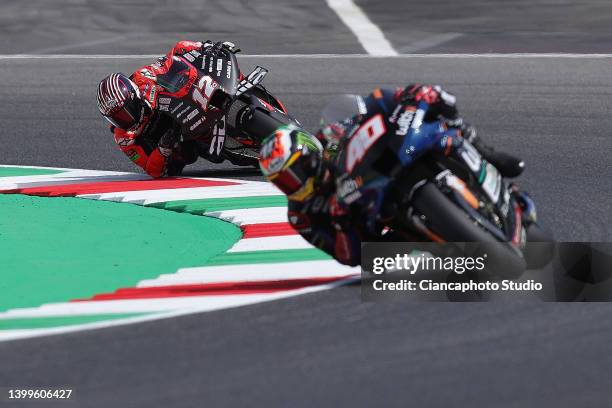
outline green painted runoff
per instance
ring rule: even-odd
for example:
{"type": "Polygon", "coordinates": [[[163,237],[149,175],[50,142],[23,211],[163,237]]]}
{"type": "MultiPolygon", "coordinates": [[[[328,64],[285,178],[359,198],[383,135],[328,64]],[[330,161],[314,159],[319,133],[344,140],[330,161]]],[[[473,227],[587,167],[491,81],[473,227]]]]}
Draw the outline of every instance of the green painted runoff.
{"type": "Polygon", "coordinates": [[[41,175],[49,175],[63,173],[63,170],[59,170],[39,168],[9,167],[0,166],[0,177],[28,176],[41,175]]]}
{"type": "Polygon", "coordinates": [[[119,288],[133,286],[143,279],[155,278],[161,274],[175,272],[178,268],[205,265],[211,258],[224,253],[241,237],[241,230],[231,223],[212,218],[135,205],[75,198],[48,198],[18,195],[0,195],[0,311],[20,307],[32,307],[51,302],[61,302],[113,291],[119,288]]]}

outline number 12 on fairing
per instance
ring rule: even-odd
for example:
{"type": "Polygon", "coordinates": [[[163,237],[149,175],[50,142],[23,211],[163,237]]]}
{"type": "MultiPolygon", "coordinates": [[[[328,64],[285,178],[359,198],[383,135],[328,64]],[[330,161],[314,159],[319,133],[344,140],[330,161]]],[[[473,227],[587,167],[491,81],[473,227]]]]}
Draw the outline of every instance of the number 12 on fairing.
{"type": "Polygon", "coordinates": [[[197,87],[194,87],[192,95],[193,100],[201,106],[203,110],[207,110],[208,103],[214,91],[220,85],[209,76],[203,76],[198,82],[197,87]]]}

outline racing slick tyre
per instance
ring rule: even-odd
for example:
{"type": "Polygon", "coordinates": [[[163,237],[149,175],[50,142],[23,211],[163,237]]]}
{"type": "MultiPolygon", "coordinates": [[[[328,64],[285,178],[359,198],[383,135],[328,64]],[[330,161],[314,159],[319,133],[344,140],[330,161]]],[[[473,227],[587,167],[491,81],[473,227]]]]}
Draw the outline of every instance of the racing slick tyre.
{"type": "Polygon", "coordinates": [[[456,205],[432,183],[426,183],[414,193],[413,202],[413,208],[420,214],[425,216],[428,227],[445,241],[461,243],[466,242],[477,242],[482,243],[477,252],[487,254],[486,265],[491,274],[505,278],[517,278],[526,270],[526,260],[507,242],[500,242],[492,235],[477,225],[475,221],[464,211],[456,205]]]}
{"type": "Polygon", "coordinates": [[[538,224],[534,223],[527,226],[527,246],[523,252],[527,261],[527,265],[528,269],[533,269],[542,268],[550,262],[553,256],[555,247],[554,239],[552,233],[538,224]]]}

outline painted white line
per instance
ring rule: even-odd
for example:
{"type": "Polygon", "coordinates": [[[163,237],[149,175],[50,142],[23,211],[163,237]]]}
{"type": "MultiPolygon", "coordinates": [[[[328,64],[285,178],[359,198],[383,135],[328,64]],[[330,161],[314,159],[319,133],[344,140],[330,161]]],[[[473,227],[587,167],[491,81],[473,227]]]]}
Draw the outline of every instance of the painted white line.
{"type": "Polygon", "coordinates": [[[28,188],[69,184],[75,184],[97,182],[124,181],[131,181],[146,180],[150,177],[139,174],[126,174],[114,175],[110,173],[87,174],[83,173],[81,174],[73,172],[71,173],[64,173],[53,175],[40,175],[22,176],[0,177],[0,194],[3,190],[21,188],[28,188]]]}
{"type": "Polygon", "coordinates": [[[278,190],[267,185],[262,186],[260,185],[241,184],[237,185],[212,187],[200,187],[173,189],[154,190],[92,194],[79,195],[78,197],[119,202],[124,202],[137,203],[143,205],[169,201],[226,198],[269,196],[278,196],[280,195],[278,190]]]}
{"type": "Polygon", "coordinates": [[[462,36],[462,34],[458,33],[442,33],[440,34],[434,35],[412,43],[399,49],[400,52],[408,54],[427,49],[450,41],[462,36]]]}
{"type": "Polygon", "coordinates": [[[54,335],[89,330],[106,328],[126,325],[143,322],[170,318],[220,309],[238,307],[261,302],[281,299],[336,288],[359,278],[354,278],[317,286],[310,287],[291,291],[281,292],[270,294],[262,298],[240,299],[240,303],[229,305],[215,309],[208,305],[204,307],[176,311],[167,313],[107,321],[80,325],[45,329],[17,330],[0,330],[0,341],[8,341],[26,338],[54,335]]]}
{"type": "Polygon", "coordinates": [[[328,277],[341,277],[351,275],[358,276],[361,268],[342,265],[332,260],[321,260],[319,261],[308,261],[275,263],[272,268],[270,264],[232,265],[182,268],[174,274],[164,274],[155,279],[143,280],[136,287],[153,287],[175,285],[204,284],[226,282],[249,282],[328,277]]]}
{"type": "Polygon", "coordinates": [[[0,165],[0,168],[17,168],[51,170],[61,171],[62,173],[47,175],[50,177],[55,177],[98,176],[130,176],[130,177],[139,175],[140,177],[151,178],[147,175],[140,173],[112,171],[80,169],[73,169],[57,167],[29,166],[3,165],[0,165]]]}
{"type": "Polygon", "coordinates": [[[339,18],[353,33],[368,54],[380,56],[395,56],[398,54],[391,44],[386,38],[384,34],[352,0],[326,0],[328,6],[336,13],[339,18]]]}
{"type": "MultiPolygon", "coordinates": [[[[311,248],[314,247],[300,235],[292,235],[288,236],[264,237],[241,239],[227,251],[229,253],[268,250],[302,249],[311,248]]],[[[283,212],[285,212],[286,207],[283,207],[283,212]]]]}
{"type": "Polygon", "coordinates": [[[274,223],[287,222],[287,208],[286,207],[273,207],[259,208],[208,212],[203,215],[205,215],[225,220],[238,225],[249,224],[274,223]]]}
{"type": "Polygon", "coordinates": [[[51,59],[95,59],[155,59],[161,57],[161,54],[88,54],[4,54],[0,56],[0,60],[25,60],[32,59],[30,60],[51,59]]]}
{"type": "MultiPolygon", "coordinates": [[[[447,58],[456,59],[495,59],[499,58],[522,59],[612,59],[612,54],[598,53],[423,53],[419,54],[415,53],[413,54],[398,54],[392,57],[398,59],[434,59],[447,58]]],[[[84,54],[54,54],[44,55],[22,54],[5,54],[0,56],[0,60],[37,60],[46,59],[51,60],[106,59],[156,59],[161,55],[95,54],[90,55],[84,54]]],[[[352,54],[245,54],[239,54],[239,58],[284,59],[375,59],[388,58],[391,56],[383,55],[352,54]]]]}
{"type": "Polygon", "coordinates": [[[215,310],[244,304],[257,302],[266,300],[271,294],[249,294],[214,296],[195,296],[141,299],[99,300],[94,301],[72,302],[48,304],[33,308],[13,309],[0,314],[0,321],[12,318],[54,317],[63,316],[110,314],[137,313],[153,313],[173,311],[183,309],[197,309],[202,311],[215,310]]]}
{"type": "MultiPolygon", "coordinates": [[[[20,165],[12,165],[0,164],[0,167],[5,168],[22,168],[37,169],[54,170],[73,171],[77,171],[84,170],[86,169],[76,169],[68,168],[52,167],[42,166],[20,165]]],[[[93,170],[85,170],[87,171],[91,171],[93,170]]]]}

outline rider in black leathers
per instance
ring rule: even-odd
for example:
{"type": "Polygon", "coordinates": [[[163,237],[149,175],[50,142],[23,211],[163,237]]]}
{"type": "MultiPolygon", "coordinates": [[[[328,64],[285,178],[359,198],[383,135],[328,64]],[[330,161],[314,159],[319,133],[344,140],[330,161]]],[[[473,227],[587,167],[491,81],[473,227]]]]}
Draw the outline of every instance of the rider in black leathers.
{"type": "MultiPolygon", "coordinates": [[[[366,230],[349,218],[345,208],[337,203],[335,180],[339,176],[333,174],[328,164],[335,154],[339,140],[377,113],[381,113],[401,126],[397,117],[391,118],[399,112],[398,105],[409,106],[424,101],[430,104],[424,122],[443,120],[454,137],[455,144],[467,139],[476,147],[484,158],[495,166],[504,177],[516,177],[522,173],[525,165],[520,159],[495,150],[484,144],[473,127],[464,122],[458,113],[455,97],[437,86],[413,84],[395,90],[378,88],[365,98],[354,95],[346,95],[336,98],[323,110],[321,128],[314,137],[298,129],[280,129],[264,143],[261,154],[260,167],[267,178],[288,195],[288,221],[306,240],[330,254],[340,262],[349,265],[358,265],[360,261],[360,243],[369,239],[366,230]]],[[[448,146],[438,146],[442,153],[448,146]]]]}

